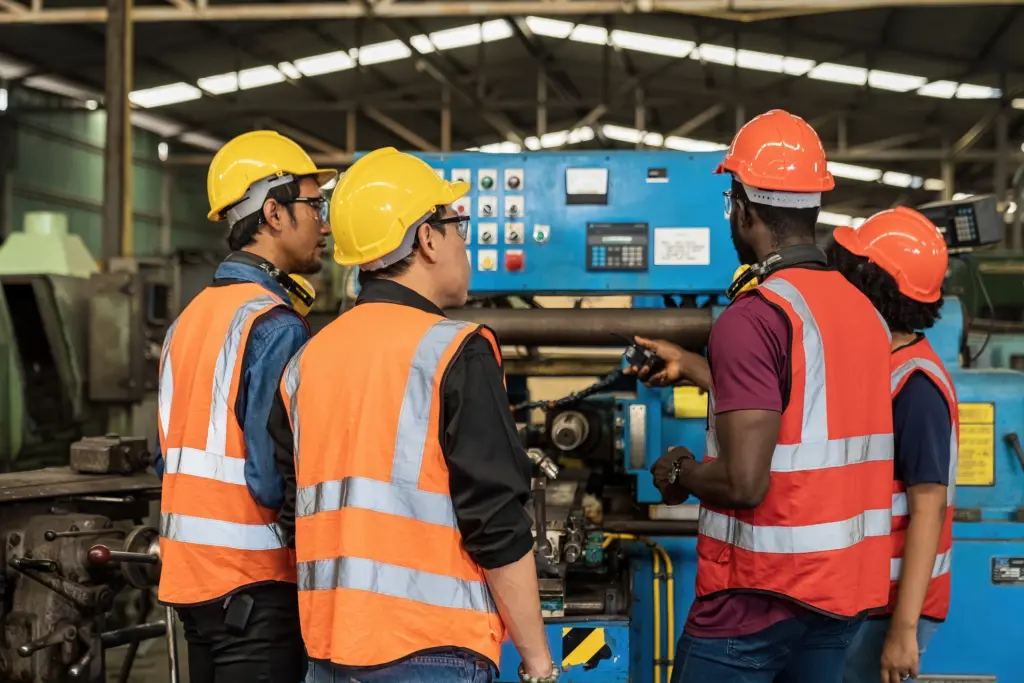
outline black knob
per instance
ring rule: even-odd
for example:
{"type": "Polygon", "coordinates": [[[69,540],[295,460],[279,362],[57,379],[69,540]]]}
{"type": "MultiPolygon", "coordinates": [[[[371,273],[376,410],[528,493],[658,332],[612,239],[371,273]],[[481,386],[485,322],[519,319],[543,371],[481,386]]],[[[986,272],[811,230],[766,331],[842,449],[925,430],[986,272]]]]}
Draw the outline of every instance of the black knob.
{"type": "Polygon", "coordinates": [[[507,181],[508,188],[514,189],[518,188],[522,182],[518,176],[510,176],[507,181]]]}

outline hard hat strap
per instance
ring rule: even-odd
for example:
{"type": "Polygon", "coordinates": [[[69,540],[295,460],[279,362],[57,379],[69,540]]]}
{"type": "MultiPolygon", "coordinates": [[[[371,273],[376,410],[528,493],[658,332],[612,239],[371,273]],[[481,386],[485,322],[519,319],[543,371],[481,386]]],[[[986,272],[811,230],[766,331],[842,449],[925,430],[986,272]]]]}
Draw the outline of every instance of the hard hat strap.
{"type": "Polygon", "coordinates": [[[418,228],[428,219],[433,215],[434,211],[433,209],[416,221],[413,224],[407,231],[399,247],[387,254],[379,258],[359,266],[360,270],[367,271],[374,271],[386,268],[400,261],[408,256],[413,252],[418,228]]]}
{"type": "Polygon", "coordinates": [[[229,227],[233,227],[239,221],[262,210],[263,205],[271,189],[294,182],[298,179],[293,174],[273,175],[253,183],[239,201],[224,211],[229,227]]]}
{"type": "Polygon", "coordinates": [[[753,203],[783,208],[794,208],[798,209],[811,208],[817,208],[821,206],[821,192],[789,192],[760,189],[741,183],[749,201],[753,203]]]}

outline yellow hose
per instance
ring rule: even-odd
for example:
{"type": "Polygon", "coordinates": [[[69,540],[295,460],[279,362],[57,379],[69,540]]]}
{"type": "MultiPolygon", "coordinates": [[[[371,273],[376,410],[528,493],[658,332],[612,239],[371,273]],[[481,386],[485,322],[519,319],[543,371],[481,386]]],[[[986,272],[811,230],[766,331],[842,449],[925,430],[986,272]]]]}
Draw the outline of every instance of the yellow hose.
{"type": "MultiPolygon", "coordinates": [[[[607,548],[613,540],[633,540],[645,543],[652,550],[653,566],[653,578],[652,585],[654,600],[653,610],[654,622],[654,683],[661,683],[662,666],[661,661],[661,603],[660,576],[662,559],[665,564],[667,578],[666,585],[668,603],[666,612],[668,629],[667,638],[667,648],[670,661],[674,652],[674,579],[672,562],[663,547],[646,537],[629,534],[610,533],[606,535],[601,547],[607,548]]],[[[666,683],[670,682],[673,666],[670,662],[667,667],[666,683]]]]}

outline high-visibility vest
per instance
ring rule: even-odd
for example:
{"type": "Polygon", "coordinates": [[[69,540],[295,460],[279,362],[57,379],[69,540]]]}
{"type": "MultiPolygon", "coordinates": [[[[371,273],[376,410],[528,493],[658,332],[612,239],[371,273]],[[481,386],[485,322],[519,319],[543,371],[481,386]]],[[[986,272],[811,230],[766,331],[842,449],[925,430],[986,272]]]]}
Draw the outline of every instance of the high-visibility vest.
{"type": "Polygon", "coordinates": [[[161,353],[158,401],[160,446],[165,462],[161,501],[160,545],[162,566],[158,599],[167,604],[189,605],[213,600],[247,585],[269,582],[295,582],[294,553],[285,545],[282,531],[277,525],[277,511],[263,507],[250,495],[245,478],[246,448],[243,433],[234,413],[246,341],[255,320],[275,307],[288,305],[256,283],[246,283],[206,288],[192,300],[169,329],[161,353]]]}
{"type": "MultiPolygon", "coordinates": [[[[746,296],[758,295],[785,315],[791,328],[789,401],[782,414],[778,442],[772,458],[768,493],[755,509],[731,510],[700,503],[696,592],[702,598],[733,591],[772,593],[785,596],[832,616],[851,617],[885,605],[888,593],[889,540],[894,447],[888,373],[891,340],[889,330],[868,300],[837,272],[790,268],[773,275],[746,296]]],[[[713,390],[709,404],[706,459],[718,457],[713,390]]]]}
{"type": "Polygon", "coordinates": [[[489,340],[500,363],[501,356],[494,336],[486,328],[393,303],[362,303],[342,315],[311,339],[288,364],[280,386],[294,434],[296,479],[296,551],[301,629],[309,657],[349,666],[380,666],[432,648],[453,647],[473,651],[497,665],[505,632],[482,571],[463,548],[449,489],[449,474],[442,450],[443,377],[458,351],[476,333],[489,340]]]}
{"type": "MultiPolygon", "coordinates": [[[[957,397],[953,383],[940,360],[926,338],[893,352],[891,359],[891,392],[894,399],[914,372],[922,372],[938,386],[949,408],[951,424],[951,436],[949,446],[950,457],[946,498],[947,506],[931,579],[920,614],[936,620],[945,620],[948,614],[950,600],[954,505],[959,433],[959,417],[957,397]]],[[[892,491],[892,554],[890,574],[891,581],[889,602],[886,612],[892,614],[896,605],[907,531],[910,519],[906,488],[902,481],[894,479],[892,491]]]]}

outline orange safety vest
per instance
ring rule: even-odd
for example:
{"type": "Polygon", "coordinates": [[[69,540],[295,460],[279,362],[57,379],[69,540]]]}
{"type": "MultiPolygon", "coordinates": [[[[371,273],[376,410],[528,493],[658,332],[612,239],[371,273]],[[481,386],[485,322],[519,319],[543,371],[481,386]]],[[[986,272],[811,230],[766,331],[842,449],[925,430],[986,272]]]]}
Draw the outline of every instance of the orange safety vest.
{"type": "MultiPolygon", "coordinates": [[[[891,391],[894,399],[913,372],[923,372],[939,387],[949,408],[951,422],[950,457],[947,492],[947,507],[931,578],[921,612],[923,616],[942,621],[947,617],[950,603],[952,547],[953,543],[952,527],[954,514],[955,482],[958,454],[959,428],[958,403],[953,383],[940,360],[927,340],[922,340],[893,352],[891,359],[891,391]]],[[[889,603],[885,613],[891,614],[896,606],[907,530],[910,521],[906,487],[902,481],[894,479],[892,491],[892,550],[889,603]]]]}
{"type": "Polygon", "coordinates": [[[393,303],[362,303],[339,317],[308,342],[287,366],[281,385],[295,440],[296,496],[296,548],[301,629],[309,657],[349,666],[384,665],[432,648],[454,647],[473,651],[497,665],[505,631],[481,569],[463,549],[449,488],[449,473],[441,446],[442,382],[450,363],[474,333],[488,338],[500,363],[501,356],[494,335],[486,328],[393,303]]]}
{"type": "Polygon", "coordinates": [[[247,283],[206,288],[189,304],[168,331],[161,353],[158,402],[160,447],[166,464],[162,484],[160,542],[162,567],[158,595],[160,602],[187,606],[213,600],[247,585],[271,581],[295,583],[294,553],[283,543],[283,533],[277,525],[277,512],[260,506],[249,492],[244,474],[246,450],[243,434],[234,412],[246,342],[255,319],[286,302],[255,283],[247,283]]]}
{"type": "MultiPolygon", "coordinates": [[[[759,295],[785,315],[791,329],[789,402],[782,413],[778,443],[772,457],[769,490],[760,505],[751,510],[729,510],[701,503],[698,529],[696,594],[700,599],[731,591],[764,592],[785,596],[825,613],[849,618],[885,604],[888,592],[889,540],[894,450],[891,407],[887,377],[891,341],[888,329],[869,301],[837,272],[790,268],[773,275],[747,295],[759,295]]],[[[710,394],[706,459],[718,457],[713,390],[710,394]]]]}

